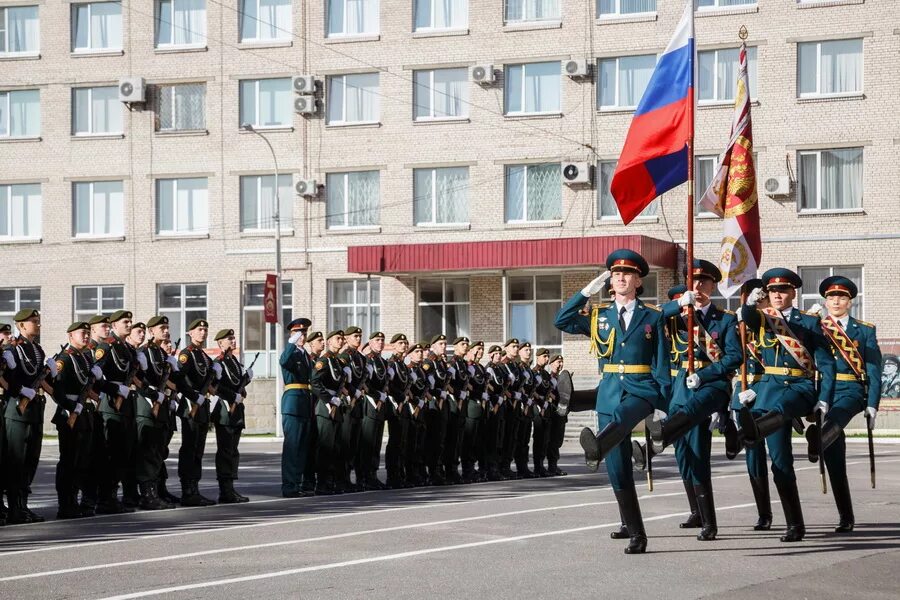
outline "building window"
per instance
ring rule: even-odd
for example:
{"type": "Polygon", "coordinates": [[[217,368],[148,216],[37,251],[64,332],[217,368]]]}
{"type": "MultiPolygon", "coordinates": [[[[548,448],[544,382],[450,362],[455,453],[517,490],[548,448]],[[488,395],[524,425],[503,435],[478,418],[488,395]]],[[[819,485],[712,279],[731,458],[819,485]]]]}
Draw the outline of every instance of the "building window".
{"type": "Polygon", "coordinates": [[[644,13],[655,13],[657,9],[657,0],[597,0],[597,14],[598,18],[611,17],[625,15],[632,15],[644,13]]]}
{"type": "Polygon", "coordinates": [[[74,320],[79,321],[87,321],[92,317],[98,314],[104,314],[108,315],[115,311],[124,309],[124,286],[118,285],[108,286],[77,286],[73,287],[74,297],[74,320]]]}
{"type": "Polygon", "coordinates": [[[469,222],[468,207],[469,167],[456,167],[452,168],[414,169],[414,215],[416,225],[460,224],[469,222]]]}
{"type": "Polygon", "coordinates": [[[560,20],[560,13],[559,0],[505,0],[506,4],[505,17],[505,22],[521,22],[551,20],[560,20]]]}
{"type": "Polygon", "coordinates": [[[862,208],[863,190],[863,148],[845,148],[828,150],[802,152],[798,153],[799,171],[800,211],[833,210],[853,210],[862,208]]]}
{"type": "Polygon", "coordinates": [[[157,115],[156,126],[158,131],[173,131],[206,130],[205,115],[206,83],[188,83],[184,84],[162,85],[156,86],[157,96],[157,115]]]}
{"type": "Polygon", "coordinates": [[[157,180],[157,233],[163,235],[194,234],[203,234],[208,232],[208,219],[207,178],[182,178],[180,179],[163,179],[157,180]]]}
{"type": "Polygon", "coordinates": [[[379,0],[327,0],[327,37],[363,35],[370,35],[379,33],[379,0]]]}
{"type": "Polygon", "coordinates": [[[641,286],[643,288],[639,298],[646,303],[658,304],[659,295],[658,290],[658,274],[654,271],[650,271],[646,277],[641,278],[642,283],[641,286]]]}
{"type": "Polygon", "coordinates": [[[292,281],[282,281],[282,311],[281,324],[265,323],[264,302],[265,282],[244,282],[242,335],[240,345],[247,367],[253,359],[247,357],[260,351],[261,355],[254,368],[255,377],[273,378],[279,373],[278,358],[276,351],[276,335],[283,335],[284,346],[289,335],[284,326],[291,321],[293,312],[292,293],[292,281]]]}
{"type": "Polygon", "coordinates": [[[355,123],[377,123],[379,119],[379,73],[365,73],[334,76],[327,78],[327,125],[355,123]]]}
{"type": "Polygon", "coordinates": [[[468,23],[468,0],[415,0],[415,24],[415,31],[465,29],[468,23]]]}
{"type": "Polygon", "coordinates": [[[468,116],[469,85],[467,72],[465,68],[414,71],[414,118],[418,121],[435,119],[464,118],[468,116]]]}
{"type": "Polygon", "coordinates": [[[12,91],[0,92],[0,137],[17,138],[39,137],[41,124],[40,113],[40,95],[39,90],[18,90],[12,91]]]}
{"type": "Polygon", "coordinates": [[[379,221],[380,187],[380,171],[363,171],[357,172],[327,174],[326,181],[327,204],[326,209],[327,215],[326,220],[328,228],[355,227],[376,226],[379,221]]]}
{"type": "Polygon", "coordinates": [[[376,331],[380,328],[380,281],[376,279],[354,279],[350,280],[327,280],[328,307],[327,330],[344,329],[350,326],[359,326],[363,331],[363,339],[367,339],[370,333],[376,331]]]}
{"type": "MultiPolygon", "coordinates": [[[[732,48],[698,52],[698,73],[699,85],[698,100],[702,103],[734,102],[739,74],[739,48],[732,48]]],[[[747,47],[747,63],[749,83],[749,92],[751,99],[756,98],[757,63],[756,58],[758,50],[754,47],[747,47]]]]}
{"type": "MultiPolygon", "coordinates": [[[[187,326],[195,319],[207,319],[207,283],[198,283],[196,284],[161,284],[157,286],[157,314],[168,317],[172,339],[182,338],[182,347],[186,346],[189,342],[186,331],[187,326]]],[[[213,335],[207,339],[211,343],[213,335]]]]}
{"type": "Polygon", "coordinates": [[[450,344],[457,337],[470,335],[470,311],[469,280],[463,279],[418,279],[418,339],[427,340],[438,334],[446,335],[450,344]]]}
{"type": "Polygon", "coordinates": [[[562,344],[561,331],[554,326],[555,318],[562,305],[561,277],[557,275],[540,275],[536,276],[508,276],[507,281],[507,329],[509,337],[516,337],[520,342],[529,341],[536,348],[540,346],[560,349],[562,344]]]}
{"type": "MultiPolygon", "coordinates": [[[[240,184],[241,230],[248,231],[275,230],[274,212],[276,191],[274,175],[260,175],[258,176],[241,176],[240,184]]],[[[278,182],[278,195],[280,208],[279,215],[281,230],[292,229],[293,219],[292,209],[293,205],[292,175],[279,175],[278,182]]]]}
{"type": "Polygon", "coordinates": [[[861,320],[864,316],[864,301],[863,270],[862,266],[857,266],[805,267],[799,267],[799,274],[803,282],[803,286],[798,292],[798,303],[801,310],[809,310],[813,304],[824,305],[824,300],[819,294],[819,286],[825,278],[836,275],[844,276],[851,280],[858,288],[858,295],[853,301],[851,309],[851,316],[861,320]]]}
{"type": "Polygon", "coordinates": [[[0,324],[9,324],[13,326],[13,330],[15,333],[14,316],[20,310],[30,308],[41,310],[41,290],[37,287],[32,288],[0,288],[0,324]]]}
{"type": "Polygon", "coordinates": [[[123,130],[122,104],[118,99],[118,91],[116,86],[83,88],[73,88],[73,135],[98,135],[121,134],[123,130]]]}
{"type": "Polygon", "coordinates": [[[698,10],[711,9],[726,8],[736,6],[749,5],[753,5],[757,4],[757,0],[697,0],[696,5],[698,10]]]}
{"type": "Polygon", "coordinates": [[[73,185],[74,197],[74,232],[76,237],[89,237],[122,236],[124,232],[124,198],[122,181],[103,181],[101,182],[78,182],[73,185]]]}
{"type": "MultiPolygon", "coordinates": [[[[610,189],[612,178],[614,174],[617,163],[617,161],[601,161],[599,165],[600,180],[600,184],[598,188],[598,213],[601,219],[616,220],[621,220],[617,205],[610,189]]],[[[653,200],[636,218],[648,217],[653,219],[657,213],[657,201],[653,200]]]]}
{"type": "Polygon", "coordinates": [[[0,55],[18,55],[37,54],[39,50],[40,29],[39,25],[38,6],[20,6],[0,7],[0,55]]]}
{"type": "Polygon", "coordinates": [[[505,217],[507,222],[518,222],[558,220],[562,218],[561,198],[561,168],[559,164],[537,164],[533,165],[511,165],[506,167],[505,197],[505,217]]]}
{"type": "Polygon", "coordinates": [[[655,67],[657,59],[655,54],[602,59],[598,61],[599,82],[597,88],[597,98],[598,108],[602,110],[632,110],[637,107],[645,91],[655,67]]]}
{"type": "Polygon", "coordinates": [[[293,116],[291,84],[290,78],[278,78],[276,79],[246,80],[240,81],[240,124],[250,124],[257,128],[278,127],[291,127],[293,116]]]}
{"type": "Polygon", "coordinates": [[[843,40],[803,43],[798,44],[798,88],[800,97],[811,97],[861,93],[863,89],[863,39],[849,39],[843,40]]]}
{"type": "Polygon", "coordinates": [[[201,47],[206,45],[206,0],[156,0],[156,47],[160,48],[175,47],[201,47]]]}
{"type": "Polygon", "coordinates": [[[120,2],[93,2],[73,4],[71,9],[72,43],[72,49],[76,52],[92,52],[122,49],[122,8],[120,2]]]}
{"type": "Polygon", "coordinates": [[[550,62],[534,63],[515,65],[507,65],[505,69],[505,114],[509,115],[524,114],[559,113],[561,109],[561,67],[558,61],[550,62]]]}
{"type": "Polygon", "coordinates": [[[241,0],[241,42],[260,42],[276,40],[290,40],[292,36],[292,11],[291,0],[241,0]]]}
{"type": "Polygon", "coordinates": [[[718,162],[718,156],[713,155],[709,156],[695,156],[695,164],[694,168],[695,178],[695,211],[698,216],[713,216],[716,214],[703,207],[700,200],[705,192],[709,187],[715,175],[718,162]]]}
{"type": "Polygon", "coordinates": [[[41,236],[41,184],[15,184],[13,185],[0,185],[0,240],[7,239],[35,239],[41,236]]]}

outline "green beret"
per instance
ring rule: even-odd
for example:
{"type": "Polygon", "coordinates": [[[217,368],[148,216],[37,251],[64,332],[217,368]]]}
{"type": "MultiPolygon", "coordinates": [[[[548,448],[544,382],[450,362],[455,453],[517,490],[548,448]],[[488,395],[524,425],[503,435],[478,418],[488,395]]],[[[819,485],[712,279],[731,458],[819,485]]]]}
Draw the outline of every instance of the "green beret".
{"type": "Polygon", "coordinates": [[[139,329],[146,330],[146,325],[142,322],[132,323],[132,329],[138,328],[139,329]]]}
{"type": "Polygon", "coordinates": [[[339,335],[341,336],[345,335],[343,331],[339,329],[337,329],[329,332],[326,336],[326,340],[331,339],[331,338],[339,335]]]}
{"type": "Polygon", "coordinates": [[[488,353],[489,355],[494,353],[496,352],[500,352],[503,350],[500,346],[495,344],[495,345],[490,346],[488,353]]]}
{"type": "Polygon", "coordinates": [[[520,349],[527,348],[531,348],[532,346],[530,342],[526,341],[520,345],[520,349]]]}
{"type": "Polygon", "coordinates": [[[315,331],[311,333],[310,333],[308,337],[307,338],[307,342],[311,342],[318,339],[322,339],[323,335],[321,331],[315,331]]]}
{"type": "Polygon", "coordinates": [[[350,326],[343,330],[344,337],[356,334],[362,334],[362,329],[357,326],[350,326]]]}
{"type": "Polygon", "coordinates": [[[92,317],[87,321],[90,326],[97,324],[103,324],[101,323],[109,324],[109,318],[103,314],[99,314],[92,317]]]}
{"type": "Polygon", "coordinates": [[[470,341],[468,337],[464,336],[459,336],[461,337],[457,337],[453,342],[453,346],[454,345],[462,343],[470,343],[470,341]]]}
{"type": "Polygon", "coordinates": [[[399,341],[407,341],[408,343],[408,339],[406,335],[401,333],[398,333],[393,335],[390,341],[391,345],[399,341]]]}
{"type": "Polygon", "coordinates": [[[6,323],[2,323],[1,325],[0,323],[0,333],[11,333],[12,329],[10,324],[6,323]]]}
{"type": "Polygon", "coordinates": [[[76,321],[71,324],[67,329],[67,333],[74,332],[80,330],[84,330],[89,331],[90,327],[89,323],[84,321],[76,321]]]}
{"type": "Polygon", "coordinates": [[[413,344],[410,348],[409,348],[407,353],[411,353],[417,350],[423,350],[426,348],[425,347],[422,342],[421,342],[413,344]]]}
{"type": "Polygon", "coordinates": [[[510,345],[514,344],[518,345],[520,341],[516,338],[510,338],[505,342],[504,347],[510,346],[510,345]]]}
{"type": "Polygon", "coordinates": [[[370,340],[377,338],[385,339],[385,335],[383,332],[377,331],[370,334],[369,339],[370,340]]]}
{"type": "Polygon", "coordinates": [[[549,349],[541,347],[543,348],[538,348],[536,352],[536,356],[550,355],[549,349]]]}
{"type": "Polygon", "coordinates": [[[191,331],[197,328],[202,327],[208,327],[208,322],[204,319],[195,319],[191,321],[187,328],[187,331],[191,331]]]}
{"type": "Polygon", "coordinates": [[[169,321],[168,317],[163,315],[157,315],[150,318],[147,322],[147,326],[152,328],[161,325],[168,325],[169,321]]]}
{"type": "Polygon", "coordinates": [[[483,349],[484,345],[484,342],[482,341],[477,341],[473,343],[472,343],[470,347],[471,350],[471,348],[482,347],[483,349]]]}
{"type": "Polygon", "coordinates": [[[27,321],[33,317],[40,317],[40,312],[36,309],[22,309],[15,314],[14,319],[15,323],[27,321]]]}
{"type": "Polygon", "coordinates": [[[555,362],[558,360],[563,359],[563,356],[559,354],[555,354],[553,355],[552,355],[549,361],[550,363],[555,362]]]}
{"type": "Polygon", "coordinates": [[[432,345],[440,341],[446,341],[446,336],[442,334],[437,334],[432,337],[430,341],[430,345],[432,345]]]}
{"type": "Polygon", "coordinates": [[[125,310],[117,310],[110,316],[109,320],[110,324],[123,319],[132,319],[133,317],[132,312],[125,310]]]}
{"type": "Polygon", "coordinates": [[[223,339],[234,335],[234,329],[222,329],[217,332],[214,338],[214,341],[218,341],[223,339]]]}

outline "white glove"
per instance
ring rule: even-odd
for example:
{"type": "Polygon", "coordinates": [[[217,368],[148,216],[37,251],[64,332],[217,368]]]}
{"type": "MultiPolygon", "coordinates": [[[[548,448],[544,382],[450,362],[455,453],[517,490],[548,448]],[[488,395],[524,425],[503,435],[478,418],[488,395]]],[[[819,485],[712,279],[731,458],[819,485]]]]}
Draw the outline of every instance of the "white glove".
{"type": "Polygon", "coordinates": [[[127,398],[130,393],[130,389],[122,384],[118,384],[118,395],[124,398],[127,398]]]}
{"type": "Polygon", "coordinates": [[[482,395],[482,400],[489,400],[489,396],[487,392],[483,392],[482,395]]]}
{"type": "Polygon", "coordinates": [[[164,403],[165,395],[163,392],[157,392],[157,402],[160,404],[164,403]]]}
{"type": "Polygon", "coordinates": [[[288,342],[289,344],[296,345],[297,341],[303,336],[302,332],[295,332],[289,337],[288,342]]]}
{"type": "Polygon", "coordinates": [[[459,399],[462,400],[466,399],[468,396],[468,392],[464,390],[465,391],[461,391],[459,395],[459,399]]]}
{"type": "Polygon", "coordinates": [[[584,296],[589,297],[601,291],[605,283],[611,276],[611,271],[604,271],[602,274],[590,282],[581,292],[584,296]]]}
{"type": "Polygon", "coordinates": [[[143,353],[139,353],[138,355],[137,353],[137,359],[141,369],[142,370],[146,371],[148,367],[147,359],[145,355],[143,353]]]}
{"type": "Polygon", "coordinates": [[[818,303],[814,303],[806,312],[817,313],[821,316],[827,315],[824,310],[824,307],[818,303]]]}
{"type": "Polygon", "coordinates": [[[357,399],[363,395],[362,391],[360,390],[355,390],[354,394],[354,398],[357,399]]]}
{"type": "Polygon", "coordinates": [[[686,384],[687,388],[693,390],[699,387],[701,382],[698,373],[692,373],[687,376],[686,380],[686,384]]]}
{"type": "Polygon", "coordinates": [[[83,405],[79,403],[75,405],[75,407],[73,412],[78,415],[80,415],[83,410],[83,405]]]}
{"type": "Polygon", "coordinates": [[[58,373],[58,369],[55,360],[51,357],[47,357],[45,363],[48,368],[50,372],[51,377],[56,377],[58,373]]]}
{"type": "Polygon", "coordinates": [[[216,375],[216,379],[220,379],[222,374],[222,368],[221,364],[215,362],[211,365],[216,375]]]}
{"type": "MultiPolygon", "coordinates": [[[[202,406],[205,402],[207,398],[204,396],[200,396],[197,401],[197,406],[202,406]]],[[[210,402],[213,404],[218,401],[218,397],[216,396],[210,396],[210,402]]]]}
{"type": "Polygon", "coordinates": [[[448,366],[448,371],[450,375],[451,376],[455,376],[456,372],[456,370],[454,367],[450,366],[448,366]]]}
{"type": "Polygon", "coordinates": [[[521,392],[515,392],[514,395],[514,399],[516,400],[520,400],[522,396],[521,392]]]}
{"type": "Polygon", "coordinates": [[[821,412],[823,419],[827,413],[829,409],[828,403],[822,400],[818,400],[815,406],[815,412],[821,412]]]}
{"type": "Polygon", "coordinates": [[[329,402],[332,405],[336,406],[340,406],[341,405],[341,401],[340,399],[336,397],[332,397],[329,402]]]}
{"type": "Polygon", "coordinates": [[[379,396],[379,401],[383,402],[387,399],[388,395],[384,392],[380,391],[378,392],[379,396]]]}
{"type": "Polygon", "coordinates": [[[678,306],[683,307],[691,305],[695,302],[696,297],[696,293],[692,290],[687,290],[678,298],[677,302],[678,306]]]}
{"type": "Polygon", "coordinates": [[[389,378],[393,378],[396,372],[392,365],[390,366],[387,371],[388,375],[389,378]]]}
{"type": "Polygon", "coordinates": [[[714,432],[719,426],[720,420],[720,413],[718,412],[712,413],[709,429],[710,432],[714,432]]]}
{"type": "Polygon", "coordinates": [[[254,376],[252,368],[249,368],[245,373],[247,377],[248,381],[248,382],[252,380],[254,376]]]}
{"type": "Polygon", "coordinates": [[[34,389],[28,387],[24,387],[20,389],[19,395],[23,396],[31,400],[35,397],[36,393],[34,389]]]}
{"type": "Polygon", "coordinates": [[[372,375],[374,371],[374,367],[371,363],[367,363],[366,365],[366,369],[369,376],[371,376],[372,375]]]}
{"type": "Polygon", "coordinates": [[[757,396],[755,392],[751,389],[738,393],[738,397],[740,402],[743,406],[748,406],[754,402],[757,396]]]}
{"type": "Polygon", "coordinates": [[[434,387],[435,381],[434,377],[430,375],[428,375],[427,378],[430,387],[434,387]]]}
{"type": "Polygon", "coordinates": [[[102,371],[98,365],[93,365],[91,368],[91,372],[96,380],[102,380],[104,376],[102,371]]]}
{"type": "Polygon", "coordinates": [[[178,370],[178,361],[176,357],[174,356],[166,356],[166,361],[170,364],[173,369],[174,370],[178,370]]]}
{"type": "Polygon", "coordinates": [[[352,373],[352,372],[349,366],[345,366],[342,370],[347,377],[350,377],[352,373]]]}
{"type": "Polygon", "coordinates": [[[468,371],[470,375],[474,376],[475,372],[476,371],[474,366],[473,365],[469,365],[467,368],[468,371]]]}
{"type": "Polygon", "coordinates": [[[238,405],[242,404],[244,400],[243,395],[242,397],[239,393],[236,398],[234,402],[238,405]]]}
{"type": "Polygon", "coordinates": [[[419,377],[415,371],[411,371],[410,374],[411,378],[413,382],[417,381],[419,377]]]}
{"type": "Polygon", "coordinates": [[[508,373],[508,379],[510,382],[514,382],[515,380],[515,376],[512,372],[508,373]]]}
{"type": "Polygon", "coordinates": [[[12,352],[7,350],[2,353],[3,358],[7,365],[8,369],[14,369],[16,365],[15,366],[15,361],[12,352]]]}
{"type": "Polygon", "coordinates": [[[178,404],[177,400],[174,399],[170,400],[169,405],[170,411],[174,412],[175,411],[177,410],[178,404]]]}
{"type": "Polygon", "coordinates": [[[746,305],[755,307],[758,301],[765,297],[765,293],[762,288],[754,288],[749,294],[747,298],[746,305]]]}
{"type": "Polygon", "coordinates": [[[445,400],[448,394],[446,390],[441,390],[440,394],[440,398],[445,400]]]}
{"type": "Polygon", "coordinates": [[[864,412],[865,416],[868,417],[868,427],[874,431],[875,427],[875,423],[877,415],[877,409],[873,407],[867,407],[864,412]]]}

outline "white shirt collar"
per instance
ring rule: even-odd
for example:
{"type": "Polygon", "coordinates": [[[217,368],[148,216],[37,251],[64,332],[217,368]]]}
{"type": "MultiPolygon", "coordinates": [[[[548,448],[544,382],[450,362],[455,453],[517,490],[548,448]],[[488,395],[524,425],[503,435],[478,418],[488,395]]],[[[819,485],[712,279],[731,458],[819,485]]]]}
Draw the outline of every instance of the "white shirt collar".
{"type": "Polygon", "coordinates": [[[710,309],[712,305],[711,301],[710,303],[704,306],[697,309],[700,312],[705,316],[706,316],[710,309]]]}
{"type": "Polygon", "coordinates": [[[624,306],[626,313],[630,314],[635,310],[637,302],[637,298],[625,304],[621,304],[618,300],[615,302],[616,306],[616,313],[621,313],[622,306],[624,306]]]}
{"type": "Polygon", "coordinates": [[[781,311],[785,319],[789,319],[791,316],[793,311],[793,307],[788,307],[790,308],[781,311]]]}
{"type": "Polygon", "coordinates": [[[841,327],[846,330],[849,324],[849,317],[850,317],[849,313],[840,318],[834,319],[836,320],[840,323],[841,327]]]}

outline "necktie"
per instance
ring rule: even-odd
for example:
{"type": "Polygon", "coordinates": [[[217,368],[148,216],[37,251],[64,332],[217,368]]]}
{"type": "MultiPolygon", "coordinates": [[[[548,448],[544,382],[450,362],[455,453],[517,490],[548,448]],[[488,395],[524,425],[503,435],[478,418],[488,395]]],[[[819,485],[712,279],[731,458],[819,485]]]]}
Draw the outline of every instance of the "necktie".
{"type": "Polygon", "coordinates": [[[626,306],[621,306],[619,313],[619,322],[621,330],[624,332],[627,330],[625,318],[626,310],[626,306]]]}

